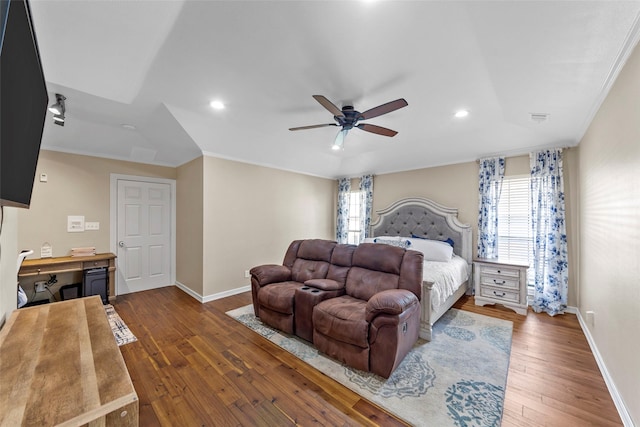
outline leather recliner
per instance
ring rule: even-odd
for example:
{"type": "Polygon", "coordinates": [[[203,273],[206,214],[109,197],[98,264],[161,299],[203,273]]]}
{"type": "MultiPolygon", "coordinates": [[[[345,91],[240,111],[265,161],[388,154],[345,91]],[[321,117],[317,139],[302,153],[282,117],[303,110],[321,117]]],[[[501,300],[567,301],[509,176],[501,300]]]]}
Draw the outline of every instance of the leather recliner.
{"type": "MultiPolygon", "coordinates": [[[[255,267],[250,270],[254,313],[258,317],[265,323],[289,334],[295,334],[295,308],[294,299],[296,290],[305,287],[305,282],[315,280],[326,279],[333,281],[331,289],[322,292],[325,298],[341,295],[344,291],[344,284],[351,259],[352,248],[345,256],[344,250],[338,250],[335,264],[331,263],[335,248],[350,245],[339,245],[334,241],[318,239],[295,240],[289,245],[282,265],[269,264],[255,267]]],[[[307,339],[311,339],[312,331],[309,325],[307,339]]]]}
{"type": "Polygon", "coordinates": [[[357,369],[372,372],[386,378],[394,371],[418,339],[420,323],[420,307],[423,261],[423,253],[382,244],[361,244],[355,250],[352,257],[352,265],[347,276],[344,295],[324,300],[313,308],[313,343],[318,350],[357,369]]]}

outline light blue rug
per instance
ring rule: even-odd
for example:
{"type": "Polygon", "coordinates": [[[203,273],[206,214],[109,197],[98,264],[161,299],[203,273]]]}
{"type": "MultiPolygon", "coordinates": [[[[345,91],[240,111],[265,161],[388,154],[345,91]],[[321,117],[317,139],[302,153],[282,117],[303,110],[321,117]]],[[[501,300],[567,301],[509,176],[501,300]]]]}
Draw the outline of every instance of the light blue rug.
{"type": "Polygon", "coordinates": [[[350,368],[318,352],[310,343],[267,326],[254,316],[252,305],[231,311],[227,314],[363,397],[415,426],[457,426],[461,427],[482,426],[499,426],[501,421],[511,346],[512,322],[454,309],[449,310],[433,327],[433,340],[429,342],[420,339],[401,364],[388,379],[350,368]]]}

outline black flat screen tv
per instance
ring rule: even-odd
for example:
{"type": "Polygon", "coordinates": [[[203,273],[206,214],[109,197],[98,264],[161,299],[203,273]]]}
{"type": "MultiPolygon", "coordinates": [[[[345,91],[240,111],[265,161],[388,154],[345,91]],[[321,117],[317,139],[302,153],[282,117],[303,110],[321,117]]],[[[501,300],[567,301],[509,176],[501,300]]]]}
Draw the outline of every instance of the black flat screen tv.
{"type": "Polygon", "coordinates": [[[49,100],[28,0],[0,0],[1,37],[0,42],[0,205],[28,208],[30,204],[46,114],[49,100]]]}

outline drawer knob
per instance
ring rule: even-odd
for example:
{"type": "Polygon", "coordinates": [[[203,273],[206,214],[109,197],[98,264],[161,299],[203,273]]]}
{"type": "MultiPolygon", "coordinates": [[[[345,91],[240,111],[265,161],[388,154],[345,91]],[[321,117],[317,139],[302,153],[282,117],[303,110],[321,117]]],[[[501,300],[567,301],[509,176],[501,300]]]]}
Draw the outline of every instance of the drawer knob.
{"type": "Polygon", "coordinates": [[[493,280],[495,284],[499,284],[503,285],[507,283],[505,282],[507,281],[503,280],[500,282],[499,282],[495,279],[493,279],[493,280]]]}
{"type": "Polygon", "coordinates": [[[497,273],[499,274],[502,272],[499,270],[497,270],[497,273]]]}
{"type": "Polygon", "coordinates": [[[503,291],[501,294],[499,294],[495,291],[493,291],[494,295],[498,297],[505,297],[506,295],[505,291],[504,293],[503,291]]]}

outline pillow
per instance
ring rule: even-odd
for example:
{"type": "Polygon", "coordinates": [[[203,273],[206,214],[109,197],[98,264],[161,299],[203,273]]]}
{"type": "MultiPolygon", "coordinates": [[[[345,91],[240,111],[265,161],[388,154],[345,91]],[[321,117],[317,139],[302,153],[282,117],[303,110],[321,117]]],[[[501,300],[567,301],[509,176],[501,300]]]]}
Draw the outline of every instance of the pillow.
{"type": "Polygon", "coordinates": [[[377,237],[374,239],[374,243],[383,244],[400,247],[404,249],[408,249],[411,245],[410,239],[406,238],[402,238],[399,236],[394,237],[377,237]]]}
{"type": "MultiPolygon", "coordinates": [[[[454,243],[453,239],[449,238],[448,238],[444,240],[435,240],[437,241],[441,241],[446,243],[454,247],[454,243]]],[[[427,237],[423,237],[416,235],[412,234],[411,237],[412,238],[426,240],[434,240],[432,239],[428,239],[427,237]]]]}
{"type": "Polygon", "coordinates": [[[453,251],[453,247],[449,244],[441,241],[417,238],[412,238],[410,241],[410,248],[423,253],[425,261],[432,261],[447,262],[452,259],[453,251]]]}

